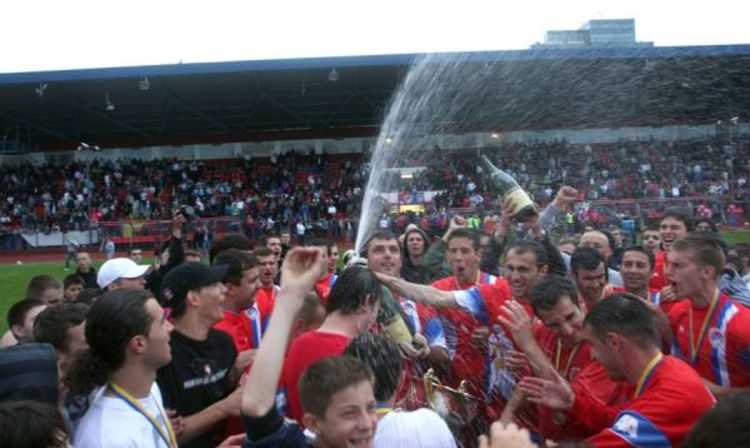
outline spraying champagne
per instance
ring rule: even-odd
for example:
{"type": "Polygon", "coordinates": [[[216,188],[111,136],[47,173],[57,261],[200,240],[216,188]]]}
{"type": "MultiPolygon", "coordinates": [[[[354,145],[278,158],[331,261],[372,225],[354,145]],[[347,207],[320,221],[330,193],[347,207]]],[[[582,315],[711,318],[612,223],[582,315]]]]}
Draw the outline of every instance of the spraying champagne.
{"type": "Polygon", "coordinates": [[[513,211],[511,216],[517,217],[520,220],[525,220],[534,216],[537,212],[532,201],[526,192],[521,188],[516,180],[511,175],[495,166],[485,155],[480,157],[481,163],[486,172],[490,175],[492,182],[505,201],[509,198],[513,205],[513,211]]]}

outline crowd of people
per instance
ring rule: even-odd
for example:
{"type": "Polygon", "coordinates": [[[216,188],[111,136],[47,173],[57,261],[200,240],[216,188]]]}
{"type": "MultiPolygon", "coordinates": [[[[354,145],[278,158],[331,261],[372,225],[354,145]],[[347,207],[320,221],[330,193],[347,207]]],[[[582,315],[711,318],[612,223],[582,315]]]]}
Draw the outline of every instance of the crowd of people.
{"type": "MultiPolygon", "coordinates": [[[[168,219],[174,210],[188,205],[200,217],[238,216],[250,238],[259,238],[264,232],[288,230],[296,235],[299,225],[302,233],[351,239],[356,232],[362,197],[369,170],[369,155],[324,155],[290,153],[264,159],[186,161],[176,160],[129,160],[59,163],[51,162],[41,165],[0,166],[0,190],[6,194],[0,205],[0,235],[5,249],[13,249],[14,236],[24,230],[45,232],[87,229],[100,223],[168,219]]],[[[510,173],[542,206],[552,199],[552,194],[562,183],[578,188],[584,201],[609,200],[660,201],[685,198],[699,198],[693,207],[703,206],[713,220],[735,226],[742,223],[750,191],[748,165],[749,143],[739,139],[729,146],[717,138],[672,141],[625,141],[608,144],[571,144],[563,140],[552,143],[505,143],[483,150],[495,164],[510,173]]],[[[416,159],[403,161],[403,166],[426,168],[414,172],[412,180],[395,186],[408,203],[410,192],[438,191],[425,205],[424,216],[435,222],[450,209],[475,209],[480,218],[494,207],[493,194],[478,162],[475,150],[433,150],[422,151],[416,159]]],[[[585,224],[605,220],[596,209],[581,207],[573,218],[585,224]]],[[[628,214],[639,220],[636,211],[631,208],[628,214]]],[[[609,218],[622,211],[615,208],[609,218]]],[[[397,221],[397,213],[387,217],[397,221]]]]}
{"type": "Polygon", "coordinates": [[[256,242],[239,232],[214,239],[207,261],[185,247],[185,215],[173,214],[170,237],[154,266],[142,265],[140,252],[110,259],[95,270],[87,253],[76,253],[77,270],[63,280],[44,274],[30,280],[26,296],[11,307],[0,353],[0,446],[152,447],[471,447],[528,447],[556,443],[560,446],[634,446],[735,447],[750,443],[744,410],[750,406],[750,330],[750,245],[727,245],[711,225],[683,209],[668,208],[629,242],[619,227],[591,228],[558,238],[552,230],[580,200],[581,192],[564,185],[539,213],[521,220],[512,216],[513,202],[505,199],[488,229],[469,227],[469,216],[452,215],[442,235],[433,236],[413,223],[398,234],[384,227],[371,233],[360,253],[349,250],[342,254],[333,239],[309,238],[297,245],[289,234],[266,233],[256,242]]]}

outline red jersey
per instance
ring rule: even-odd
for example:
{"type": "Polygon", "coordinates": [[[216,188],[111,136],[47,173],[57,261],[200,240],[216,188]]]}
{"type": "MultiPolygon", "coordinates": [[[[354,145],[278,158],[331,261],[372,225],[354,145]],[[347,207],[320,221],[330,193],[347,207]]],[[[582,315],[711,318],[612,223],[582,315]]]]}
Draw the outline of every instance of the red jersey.
{"type": "MultiPolygon", "coordinates": [[[[461,309],[442,308],[438,310],[439,315],[443,317],[443,325],[446,337],[446,342],[456,378],[455,387],[462,379],[467,379],[474,386],[477,392],[484,393],[484,387],[480,385],[486,373],[486,357],[484,351],[473,343],[471,337],[475,330],[484,325],[470,313],[461,309]]],[[[455,276],[450,276],[436,281],[431,285],[437,289],[449,291],[469,289],[477,283],[473,281],[466,283],[459,283],[455,276]]],[[[494,284],[499,278],[488,274],[480,272],[478,284],[494,284]]]]}
{"type": "Polygon", "coordinates": [[[668,265],[667,260],[666,251],[657,251],[655,255],[654,271],[649,283],[649,287],[657,290],[661,290],[664,287],[669,285],[666,269],[667,270],[668,265]]]}
{"type": "MultiPolygon", "coordinates": [[[[455,291],[454,296],[457,303],[462,309],[472,314],[481,324],[490,328],[490,335],[487,342],[487,355],[488,371],[485,392],[485,398],[488,403],[492,402],[496,404],[506,402],[510,399],[515,388],[517,380],[514,374],[504,364],[505,353],[511,350],[517,350],[510,331],[505,329],[496,317],[502,313],[501,306],[513,297],[507,279],[500,278],[493,284],[479,285],[464,291],[455,291]]],[[[534,316],[529,303],[520,302],[529,315],[534,316]]]]}
{"type": "Polygon", "coordinates": [[[562,347],[559,336],[540,323],[534,325],[534,338],[539,346],[562,377],[572,383],[575,379],[578,373],[582,371],[592,361],[590,348],[590,344],[584,340],[572,347],[562,347]]]}
{"type": "Polygon", "coordinates": [[[715,399],[698,374],[685,363],[673,357],[659,354],[660,358],[655,358],[656,363],[644,373],[641,384],[637,385],[629,402],[622,406],[608,407],[596,398],[584,393],[577,393],[573,406],[569,412],[568,416],[572,423],[597,434],[586,440],[596,447],[614,447],[655,446],[663,447],[678,446],[693,426],[715,403],[715,399]]]}
{"type": "Polygon", "coordinates": [[[271,311],[272,311],[275,304],[275,300],[278,294],[280,287],[274,284],[269,287],[262,286],[257,289],[255,297],[255,302],[258,306],[258,308],[262,313],[270,315],[271,311]]]}
{"type": "Polygon", "coordinates": [[[224,318],[220,321],[214,324],[213,328],[217,329],[226,333],[232,338],[238,353],[252,348],[258,348],[252,346],[251,323],[247,314],[243,312],[239,313],[224,309],[224,318]]]}
{"type": "Polygon", "coordinates": [[[727,295],[721,294],[708,308],[695,308],[690,300],[684,300],[675,305],[669,315],[669,322],[674,335],[672,347],[673,355],[688,362],[702,377],[720,386],[743,387],[750,387],[750,309],[733,301],[727,295]],[[697,353],[691,353],[691,342],[695,345],[697,353]],[[692,339],[690,334],[692,328],[692,339]]]}
{"type": "Polygon", "coordinates": [[[310,365],[319,360],[328,357],[341,355],[351,340],[345,335],[321,332],[316,330],[304,333],[295,339],[290,346],[285,359],[282,375],[282,387],[286,395],[289,412],[288,416],[302,424],[303,411],[298,392],[298,383],[301,376],[310,365]]]}
{"type": "Polygon", "coordinates": [[[319,297],[321,301],[321,305],[325,307],[328,301],[331,292],[334,286],[338,276],[334,273],[329,273],[322,279],[317,281],[315,286],[315,290],[319,297]]]}

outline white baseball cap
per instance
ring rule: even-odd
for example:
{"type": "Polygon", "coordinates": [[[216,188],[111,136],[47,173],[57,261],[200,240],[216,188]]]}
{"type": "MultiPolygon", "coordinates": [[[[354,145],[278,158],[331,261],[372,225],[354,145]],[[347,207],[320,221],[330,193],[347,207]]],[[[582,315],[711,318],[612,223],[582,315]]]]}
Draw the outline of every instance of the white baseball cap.
{"type": "Polygon", "coordinates": [[[97,275],[97,284],[103,289],[120,278],[126,278],[130,279],[144,276],[149,267],[148,265],[139,265],[129,258],[113,258],[102,265],[97,275]]]}

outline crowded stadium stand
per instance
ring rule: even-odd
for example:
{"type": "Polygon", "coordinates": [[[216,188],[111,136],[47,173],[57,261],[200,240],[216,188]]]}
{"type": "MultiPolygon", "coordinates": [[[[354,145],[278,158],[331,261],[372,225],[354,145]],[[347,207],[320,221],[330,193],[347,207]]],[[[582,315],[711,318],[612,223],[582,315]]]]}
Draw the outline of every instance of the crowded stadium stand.
{"type": "MultiPolygon", "coordinates": [[[[0,104],[3,202],[0,206],[3,250],[42,246],[41,239],[63,245],[63,238],[49,238],[49,232],[80,231],[79,238],[96,244],[111,236],[116,243],[151,244],[169,231],[156,223],[181,205],[194,205],[200,218],[223,218],[204,223],[216,234],[243,229],[254,239],[267,230],[293,230],[301,220],[311,233],[352,241],[370,152],[389,97],[417,55],[401,55],[115,68],[0,75],[0,104]]],[[[695,210],[700,206],[711,208],[710,217],[733,227],[743,224],[747,197],[747,124],[736,118],[749,109],[746,80],[750,72],[750,45],[731,46],[580,49],[541,49],[471,54],[470,61],[480,67],[492,61],[497,84],[498,115],[444,126],[440,131],[457,142],[436,146],[436,150],[391,203],[391,222],[410,204],[436,224],[447,209],[482,215],[492,202],[473,158],[463,156],[480,148],[489,153],[543,205],[563,182],[577,187],[589,202],[576,215],[577,222],[610,223],[624,217],[653,218],[669,203],[682,203],[695,210]]]]}

